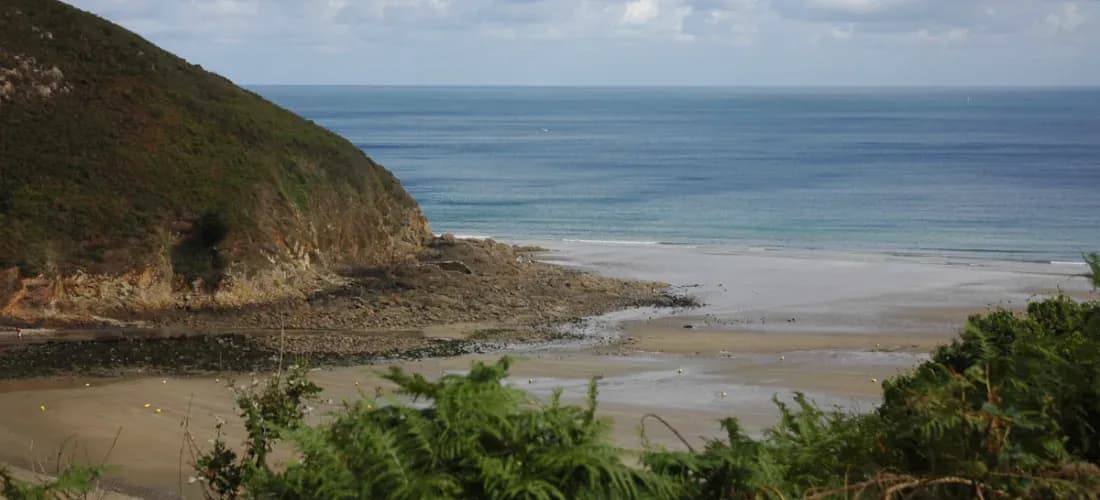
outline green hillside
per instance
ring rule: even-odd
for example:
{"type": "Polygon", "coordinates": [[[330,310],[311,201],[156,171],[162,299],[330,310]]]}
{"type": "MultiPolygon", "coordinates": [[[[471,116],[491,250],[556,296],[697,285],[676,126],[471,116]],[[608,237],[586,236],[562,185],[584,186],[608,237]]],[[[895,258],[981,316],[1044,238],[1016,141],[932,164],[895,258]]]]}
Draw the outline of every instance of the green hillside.
{"type": "Polygon", "coordinates": [[[0,5],[0,270],[18,267],[20,275],[65,274],[77,271],[113,275],[170,259],[177,277],[214,279],[223,268],[257,269],[286,258],[337,265],[383,262],[418,248],[428,229],[415,201],[405,192],[396,178],[344,139],[162,49],[117,25],[55,0],[1,0],[0,5]]]}

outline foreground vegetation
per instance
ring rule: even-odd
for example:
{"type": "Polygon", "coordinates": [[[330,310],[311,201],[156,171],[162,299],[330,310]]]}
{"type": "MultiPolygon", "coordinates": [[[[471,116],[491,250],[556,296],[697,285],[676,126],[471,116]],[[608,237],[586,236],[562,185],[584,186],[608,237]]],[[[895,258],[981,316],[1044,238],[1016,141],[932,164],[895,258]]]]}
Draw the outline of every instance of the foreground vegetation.
{"type": "MultiPolygon", "coordinates": [[[[415,404],[384,404],[368,398],[349,404],[318,427],[303,422],[309,404],[321,391],[302,368],[292,368],[259,390],[238,395],[248,438],[241,448],[218,437],[211,448],[197,453],[196,472],[209,498],[500,498],[548,499],[921,498],[1100,498],[1100,303],[1079,303],[1063,296],[1030,304],[1025,315],[999,310],[971,318],[957,340],[936,350],[931,358],[910,373],[884,382],[884,401],[873,413],[857,415],[821,409],[799,394],[791,405],[780,403],[781,420],[757,439],[746,435],[732,417],[721,422],[727,437],[706,443],[703,448],[674,451],[648,447],[636,461],[608,440],[608,423],[597,416],[597,380],[593,380],[586,405],[563,404],[558,393],[544,402],[504,383],[511,362],[506,358],[493,365],[475,364],[467,376],[449,375],[434,381],[393,368],[388,375],[415,404]],[[271,459],[273,450],[297,450],[290,464],[271,459]]],[[[30,486],[0,475],[4,493],[14,498],[44,498],[50,495],[12,495],[11,491],[32,491],[30,486]]]]}
{"type": "Polygon", "coordinates": [[[1083,257],[1089,269],[1089,273],[1087,274],[1092,284],[1094,292],[1095,291],[1100,288],[1100,253],[1093,252],[1088,254],[1084,254],[1083,257]]]}
{"type": "Polygon", "coordinates": [[[239,402],[250,438],[240,455],[221,439],[196,462],[211,498],[263,497],[294,498],[700,498],[885,497],[947,498],[996,497],[1100,497],[1100,369],[1100,305],[1059,297],[1031,304],[1024,316],[1001,310],[972,318],[958,339],[909,374],[884,382],[884,403],[874,412],[859,416],[819,409],[800,394],[792,407],[778,402],[783,418],[760,439],[748,437],[733,418],[721,422],[728,437],[688,451],[645,450],[639,464],[628,463],[607,437],[607,423],[596,416],[596,380],[585,406],[564,405],[557,393],[545,403],[502,383],[508,372],[508,358],[493,365],[475,364],[468,376],[449,375],[435,382],[394,369],[387,375],[404,393],[429,405],[382,405],[368,398],[349,405],[324,426],[312,427],[302,424],[307,402],[320,391],[297,368],[276,379],[261,393],[242,395],[239,402]],[[285,467],[272,467],[267,456],[280,439],[297,449],[299,460],[285,467]]]}
{"type": "Polygon", "coordinates": [[[40,482],[33,482],[16,479],[10,471],[0,467],[0,498],[11,500],[32,500],[88,498],[91,491],[95,490],[95,486],[103,472],[103,467],[72,466],[59,473],[56,478],[40,482]]]}

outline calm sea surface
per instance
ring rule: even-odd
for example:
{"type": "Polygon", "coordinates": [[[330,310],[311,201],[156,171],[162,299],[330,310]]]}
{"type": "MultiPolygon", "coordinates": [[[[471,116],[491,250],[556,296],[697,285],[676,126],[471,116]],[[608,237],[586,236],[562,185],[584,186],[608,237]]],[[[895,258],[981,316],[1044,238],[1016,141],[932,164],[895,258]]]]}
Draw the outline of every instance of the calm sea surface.
{"type": "Polygon", "coordinates": [[[1100,89],[1030,90],[1016,89],[702,89],[279,87],[253,87],[265,97],[345,136],[397,175],[425,209],[435,231],[509,238],[548,238],[725,244],[737,246],[924,253],[1020,260],[1080,260],[1080,251],[1100,251],[1100,89]]]}

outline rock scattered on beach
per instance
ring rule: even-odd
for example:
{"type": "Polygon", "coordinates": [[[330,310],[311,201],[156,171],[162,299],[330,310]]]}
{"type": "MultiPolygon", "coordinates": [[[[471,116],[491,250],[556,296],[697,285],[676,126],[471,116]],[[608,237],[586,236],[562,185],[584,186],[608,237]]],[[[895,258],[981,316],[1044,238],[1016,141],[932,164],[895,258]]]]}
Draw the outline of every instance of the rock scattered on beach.
{"type": "Polygon", "coordinates": [[[117,374],[137,368],[167,374],[213,371],[266,369],[277,366],[280,352],[319,364],[370,362],[388,357],[415,359],[481,352],[512,342],[550,339],[563,335],[559,326],[613,310],[639,306],[682,307],[697,304],[694,299],[670,294],[664,283],[627,281],[586,274],[573,269],[535,262],[525,249],[489,240],[464,240],[441,237],[432,242],[415,262],[388,268],[349,269],[328,285],[298,299],[268,305],[228,309],[171,310],[128,317],[125,324],[141,324],[142,328],[123,328],[117,323],[92,327],[82,342],[57,342],[63,333],[35,335],[35,344],[0,342],[0,378],[67,373],[117,374]],[[433,338],[436,331],[450,338],[433,338]]]}

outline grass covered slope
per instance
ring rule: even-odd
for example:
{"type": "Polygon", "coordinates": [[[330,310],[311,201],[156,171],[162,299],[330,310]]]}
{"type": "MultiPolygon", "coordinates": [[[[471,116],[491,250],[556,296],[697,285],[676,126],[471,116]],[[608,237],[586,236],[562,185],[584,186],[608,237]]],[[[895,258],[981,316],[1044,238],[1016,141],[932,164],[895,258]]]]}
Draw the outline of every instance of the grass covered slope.
{"type": "Polygon", "coordinates": [[[178,282],[215,284],[230,270],[254,271],[285,262],[309,265],[378,264],[400,259],[417,249],[428,231],[418,207],[395,177],[346,140],[148,42],[121,27],[55,0],[6,0],[0,4],[0,254],[0,270],[16,268],[21,276],[74,274],[118,275],[154,266],[178,282]]]}

